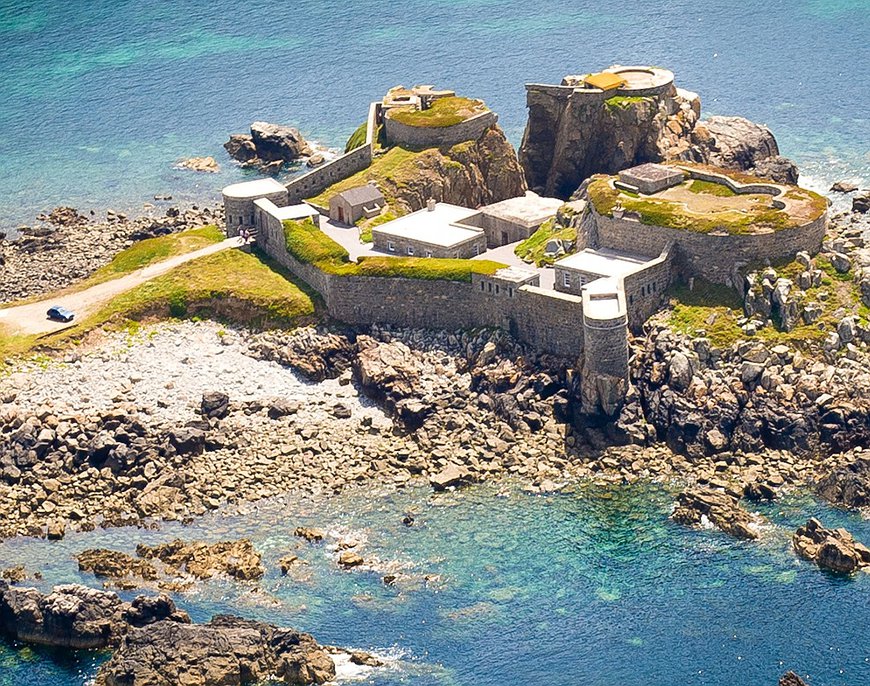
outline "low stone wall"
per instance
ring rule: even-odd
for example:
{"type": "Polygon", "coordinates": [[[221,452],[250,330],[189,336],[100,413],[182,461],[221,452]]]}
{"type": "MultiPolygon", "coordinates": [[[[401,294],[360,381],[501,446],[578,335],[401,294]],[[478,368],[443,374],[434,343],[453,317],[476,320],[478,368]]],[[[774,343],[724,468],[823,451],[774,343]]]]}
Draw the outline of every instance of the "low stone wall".
{"type": "Polygon", "coordinates": [[[698,232],[644,224],[628,217],[614,218],[598,214],[592,207],[596,225],[598,245],[609,249],[653,257],[660,255],[669,244],[675,244],[674,257],[684,277],[702,277],[710,281],[732,285],[734,275],[737,269],[753,262],[773,261],[794,256],[799,250],[815,254],[820,250],[827,223],[827,214],[802,226],[775,231],[771,230],[751,235],[736,235],[698,232]]]}
{"type": "Polygon", "coordinates": [[[315,196],[333,184],[367,168],[372,163],[372,144],[365,144],[289,182],[286,186],[288,194],[288,204],[296,204],[309,197],[315,196]]]}
{"type": "Polygon", "coordinates": [[[482,135],[484,131],[497,123],[498,119],[497,114],[491,111],[483,112],[455,125],[442,127],[409,126],[395,120],[388,115],[384,117],[384,123],[387,141],[392,144],[417,149],[437,147],[448,147],[465,141],[476,140],[482,135]]]}

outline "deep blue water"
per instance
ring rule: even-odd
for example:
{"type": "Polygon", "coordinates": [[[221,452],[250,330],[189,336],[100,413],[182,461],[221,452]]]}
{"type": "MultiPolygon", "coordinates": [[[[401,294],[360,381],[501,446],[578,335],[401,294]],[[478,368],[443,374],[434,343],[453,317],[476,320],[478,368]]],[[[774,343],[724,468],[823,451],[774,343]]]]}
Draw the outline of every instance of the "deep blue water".
{"type": "MultiPolygon", "coordinates": [[[[86,547],[107,546],[132,552],[138,541],[249,536],[263,553],[268,572],[259,595],[248,585],[215,580],[201,584],[197,592],[175,597],[200,622],[217,612],[229,611],[311,631],[321,641],[383,652],[401,658],[395,666],[366,682],[380,686],[542,686],[588,684],[595,686],[773,685],[787,668],[809,676],[812,686],[862,686],[870,682],[870,573],[847,579],[832,576],[797,558],[790,548],[790,532],[813,514],[829,525],[847,526],[859,539],[870,540],[870,521],[822,505],[802,495],[763,508],[772,523],[758,543],[738,542],[718,532],[687,529],[667,521],[672,496],[658,486],[588,486],[568,494],[546,497],[525,495],[515,488],[479,486],[456,495],[432,496],[426,488],[397,493],[356,491],[326,501],[278,500],[245,507],[243,514],[208,517],[189,527],[166,525],[162,531],[114,530],[74,535],[55,543],[19,539],[0,544],[0,560],[43,568],[45,587],[61,582],[97,580],[77,571],[72,555],[86,547]],[[404,590],[384,586],[377,573],[340,571],[323,546],[296,545],[292,532],[297,525],[315,525],[366,540],[364,556],[406,563],[406,573],[438,575],[428,587],[404,590]],[[291,549],[309,562],[306,579],[281,578],[275,561],[291,549]],[[400,523],[404,511],[416,512],[417,525],[409,529],[400,523]]],[[[0,649],[0,685],[80,686],[95,672],[100,656],[56,657],[49,653],[8,646],[0,649]]]]}
{"type": "Polygon", "coordinates": [[[177,201],[216,198],[219,187],[244,176],[220,147],[230,132],[243,131],[253,119],[264,119],[298,125],[309,138],[339,148],[365,115],[367,103],[397,83],[431,82],[484,98],[498,113],[512,141],[519,143],[526,116],[524,81],[558,81],[562,75],[619,63],[655,63],[674,69],[679,85],[701,93],[706,113],[740,114],[772,126],[785,154],[799,161],[807,185],[821,190],[844,176],[870,185],[870,168],[867,69],[870,59],[870,0],[761,0],[750,3],[686,0],[604,3],[581,0],[437,0],[392,2],[238,1],[72,0],[48,3],[35,0],[0,0],[0,229],[31,220],[37,212],[64,202],[83,208],[139,209],[157,193],[172,193],[177,201]],[[213,154],[224,167],[218,176],[173,169],[180,157],[213,154]]]}

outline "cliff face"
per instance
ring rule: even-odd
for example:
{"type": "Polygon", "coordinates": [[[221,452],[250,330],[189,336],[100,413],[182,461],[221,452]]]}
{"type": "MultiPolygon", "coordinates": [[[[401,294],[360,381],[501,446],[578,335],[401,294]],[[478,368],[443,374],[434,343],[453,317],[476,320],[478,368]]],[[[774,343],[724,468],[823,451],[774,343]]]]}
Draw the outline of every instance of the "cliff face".
{"type": "Polygon", "coordinates": [[[701,109],[700,100],[696,94],[676,88],[662,94],[642,97],[616,97],[602,101],[575,96],[567,90],[532,87],[527,89],[528,120],[519,154],[529,187],[540,193],[566,198],[571,196],[585,179],[596,173],[610,174],[641,163],[678,160],[706,163],[756,173],[782,182],[797,183],[797,169],[790,161],[780,157],[777,144],[770,130],[740,117],[714,117],[699,123],[701,109]]]}
{"type": "Polygon", "coordinates": [[[498,126],[491,126],[475,141],[464,142],[447,149],[428,149],[419,153],[400,170],[379,179],[378,183],[387,198],[391,198],[403,211],[413,211],[424,208],[428,199],[470,207],[476,207],[524,194],[527,187],[523,172],[514,149],[498,126]]]}

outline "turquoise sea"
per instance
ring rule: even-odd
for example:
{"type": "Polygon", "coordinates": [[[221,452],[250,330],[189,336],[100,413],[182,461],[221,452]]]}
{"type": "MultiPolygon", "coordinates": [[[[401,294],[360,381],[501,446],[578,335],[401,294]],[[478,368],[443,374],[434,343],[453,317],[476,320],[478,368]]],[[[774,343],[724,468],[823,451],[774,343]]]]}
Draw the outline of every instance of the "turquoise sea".
{"type": "Polygon", "coordinates": [[[737,114],[768,124],[777,134],[783,153],[799,162],[805,184],[825,190],[834,179],[850,178],[870,186],[870,89],[866,78],[870,57],[870,0],[761,0],[735,3],[722,0],[606,3],[586,0],[411,0],[388,2],[178,0],[172,2],[113,0],[0,0],[0,231],[32,220],[36,213],[62,203],[82,208],[139,210],[157,194],[171,193],[177,202],[216,199],[219,187],[244,176],[221,148],[229,133],[245,131],[252,120],[264,119],[298,126],[308,138],[338,148],[365,116],[367,103],[394,84],[433,83],[483,98],[497,111],[512,142],[519,144],[526,118],[524,82],[557,82],[563,75],[615,64],[647,63],[671,67],[680,86],[701,93],[706,113],[737,114]],[[213,154],[224,168],[217,176],[174,169],[179,158],[213,154]]]}
{"type": "MultiPolygon", "coordinates": [[[[78,573],[72,556],[83,548],[101,546],[133,552],[137,542],[249,536],[264,556],[267,574],[259,586],[214,580],[175,598],[196,620],[205,621],[215,612],[232,612],[310,631],[323,642],[370,650],[396,659],[389,669],[371,675],[364,683],[380,686],[553,686],[585,684],[592,686],[773,686],[787,668],[808,676],[811,686],[863,686],[870,683],[870,573],[849,580],[827,574],[792,553],[789,534],[810,515],[818,515],[826,524],[847,526],[858,537],[870,541],[870,521],[826,507],[805,496],[792,496],[761,509],[771,522],[758,543],[738,542],[718,532],[689,529],[667,521],[673,496],[661,487],[589,485],[559,496],[527,495],[516,485],[484,486],[437,497],[422,487],[399,492],[352,491],[328,500],[280,499],[242,507],[242,513],[210,516],[187,527],[171,523],[159,531],[120,529],[72,535],[56,543],[17,539],[0,544],[0,559],[44,570],[43,589],[60,582],[99,583],[93,576],[78,573]],[[385,587],[378,572],[340,570],[325,545],[300,544],[291,532],[299,525],[315,526],[364,542],[363,557],[377,558],[413,578],[431,577],[427,583],[385,587]],[[280,577],[276,560],[291,550],[309,563],[291,577],[280,577]],[[405,512],[414,512],[416,524],[407,528],[401,521],[405,512]]],[[[17,645],[0,647],[0,685],[82,686],[106,656],[59,654],[17,645]]]]}
{"type": "MultiPolygon", "coordinates": [[[[803,183],[821,191],[842,177],[870,186],[870,0],[802,0],[632,2],[449,0],[390,2],[202,2],[0,1],[0,232],[56,205],[141,212],[155,194],[171,193],[176,203],[215,200],[221,186],[246,176],[222,151],[225,139],[258,118],[296,125],[311,139],[338,149],[365,115],[367,103],[394,84],[433,83],[486,99],[512,140],[518,145],[526,118],[524,81],[545,81],[618,62],[659,64],[675,70],[679,86],[701,93],[705,113],[743,115],[772,127],[784,153],[799,162],[803,183]],[[176,170],[175,161],[193,155],[214,155],[223,167],[217,176],[176,170]]],[[[566,495],[543,497],[489,486],[439,498],[417,488],[395,494],[349,493],[328,501],[279,500],[182,527],[170,524],[157,531],[119,529],[71,536],[57,543],[15,539],[0,544],[0,567],[22,562],[45,573],[43,588],[65,581],[98,582],[77,572],[72,553],[97,544],[131,551],[139,541],[251,536],[271,567],[259,593],[245,586],[215,580],[176,600],[199,621],[225,610],[311,631],[321,641],[383,652],[398,659],[395,668],[372,677],[371,684],[427,686],[591,686],[769,685],[788,668],[808,676],[811,686],[870,685],[870,574],[851,579],[832,577],[793,556],[789,533],[812,514],[870,541],[870,522],[797,495],[763,509],[773,523],[759,544],[736,542],[716,532],[684,529],[666,521],[672,495],[655,486],[590,486],[566,495]],[[429,585],[407,590],[385,587],[375,573],[339,571],[322,548],[303,548],[311,578],[280,578],[273,563],[295,542],[291,530],[302,523],[356,532],[368,538],[367,550],[384,559],[405,562],[410,573],[438,575],[429,585]],[[416,510],[419,526],[405,528],[399,520],[406,510],[416,510]]],[[[105,656],[64,654],[0,643],[0,686],[82,686],[105,656]]]]}

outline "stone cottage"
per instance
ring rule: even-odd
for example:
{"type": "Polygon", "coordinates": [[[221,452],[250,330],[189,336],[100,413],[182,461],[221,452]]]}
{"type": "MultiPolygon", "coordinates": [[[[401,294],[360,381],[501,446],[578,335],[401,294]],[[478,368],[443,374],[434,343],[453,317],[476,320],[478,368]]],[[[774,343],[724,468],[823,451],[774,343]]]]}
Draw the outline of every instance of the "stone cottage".
{"type": "Polygon", "coordinates": [[[346,190],[333,196],[329,202],[329,215],[331,220],[350,225],[355,224],[360,218],[377,216],[386,203],[383,195],[379,189],[371,183],[346,190]]]}
{"type": "Polygon", "coordinates": [[[446,203],[438,203],[430,198],[426,208],[373,228],[372,232],[374,249],[385,253],[406,256],[469,259],[486,251],[486,234],[479,228],[466,225],[465,220],[476,215],[478,211],[446,203]]]}

